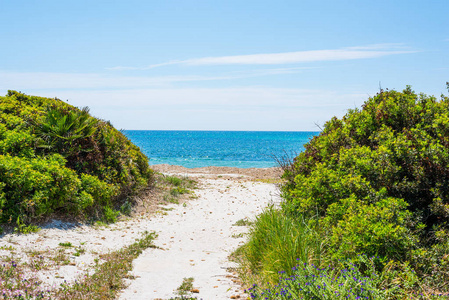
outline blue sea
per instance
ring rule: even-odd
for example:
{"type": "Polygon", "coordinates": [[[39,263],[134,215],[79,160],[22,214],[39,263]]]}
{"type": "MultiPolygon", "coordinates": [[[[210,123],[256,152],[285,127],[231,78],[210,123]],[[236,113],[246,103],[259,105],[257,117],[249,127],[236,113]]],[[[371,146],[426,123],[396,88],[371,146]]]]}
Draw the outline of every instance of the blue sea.
{"type": "Polygon", "coordinates": [[[275,158],[285,157],[286,155],[291,158],[295,156],[305,149],[303,145],[320,132],[272,132],[250,131],[157,131],[135,130],[125,130],[122,132],[150,158],[150,165],[161,164],[179,165],[190,168],[213,166],[224,166],[246,168],[263,168],[277,166],[275,158]]]}

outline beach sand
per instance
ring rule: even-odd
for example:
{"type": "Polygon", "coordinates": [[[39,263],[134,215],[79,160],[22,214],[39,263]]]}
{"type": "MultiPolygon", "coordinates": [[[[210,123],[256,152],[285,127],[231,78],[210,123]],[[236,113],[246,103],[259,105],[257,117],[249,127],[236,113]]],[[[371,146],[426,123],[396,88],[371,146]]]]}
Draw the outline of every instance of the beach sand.
{"type": "Polygon", "coordinates": [[[52,267],[37,274],[44,282],[43,286],[54,287],[65,281],[71,282],[93,269],[95,259],[99,258],[101,254],[117,250],[134,242],[145,231],[156,231],[159,237],[153,243],[160,248],[150,248],[134,261],[134,268],[132,272],[136,279],[128,281],[129,287],[120,294],[120,299],[169,299],[176,296],[175,289],[181,285],[183,278],[194,277],[193,287],[199,292],[192,295],[200,299],[229,299],[233,297],[246,298],[234,271],[236,265],[228,260],[228,256],[240,245],[244,244],[247,227],[234,225],[239,219],[254,219],[268,204],[280,202],[278,189],[273,182],[278,180],[281,172],[278,168],[258,169],[244,169],[220,167],[189,169],[177,166],[158,165],[151,167],[156,171],[166,174],[174,174],[193,177],[198,181],[199,188],[195,190],[197,198],[188,201],[183,205],[172,204],[157,208],[151,216],[146,215],[138,216],[104,227],[95,227],[53,220],[38,233],[25,235],[7,234],[0,238],[0,253],[1,261],[10,256],[13,249],[15,259],[24,262],[31,260],[30,253],[38,252],[48,260],[57,253],[60,248],[59,243],[71,242],[73,248],[66,250],[70,264],[52,267]],[[75,257],[75,250],[80,247],[86,251],[75,257]]]}
{"type": "Polygon", "coordinates": [[[239,177],[245,178],[250,180],[259,179],[279,179],[283,173],[281,168],[276,167],[268,168],[247,168],[225,167],[216,167],[216,166],[196,168],[186,168],[181,166],[177,166],[164,164],[158,165],[152,165],[151,168],[158,172],[171,174],[186,175],[205,175],[209,176],[213,175],[220,176],[224,176],[229,175],[233,177],[239,177]]]}

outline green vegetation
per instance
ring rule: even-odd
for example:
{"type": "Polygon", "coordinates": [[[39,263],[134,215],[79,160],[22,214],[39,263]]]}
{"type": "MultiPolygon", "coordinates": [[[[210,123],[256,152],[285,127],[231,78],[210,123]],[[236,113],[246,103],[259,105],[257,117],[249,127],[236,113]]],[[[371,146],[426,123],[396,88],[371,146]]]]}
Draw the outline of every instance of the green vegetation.
{"type": "Polygon", "coordinates": [[[182,283],[177,289],[177,294],[181,296],[185,296],[190,293],[190,292],[193,288],[193,284],[194,278],[192,277],[188,277],[190,278],[184,278],[182,283]]]}
{"type": "Polygon", "coordinates": [[[58,99],[29,96],[10,90],[5,97],[0,97],[0,223],[18,224],[19,232],[32,232],[36,228],[30,228],[25,225],[53,214],[67,215],[114,222],[118,214],[117,210],[125,203],[128,198],[146,188],[152,179],[152,171],[149,167],[147,157],[120,132],[113,128],[110,123],[90,116],[88,108],[78,109],[58,99]]]}
{"type": "MultiPolygon", "coordinates": [[[[58,287],[43,290],[41,280],[37,277],[37,272],[48,267],[42,257],[37,255],[28,263],[21,263],[12,259],[6,263],[0,264],[0,288],[2,292],[1,299],[116,299],[117,294],[126,286],[124,279],[130,277],[128,272],[132,270],[132,261],[140,255],[142,251],[150,247],[155,247],[152,243],[157,234],[145,232],[142,238],[133,244],[122,249],[102,256],[104,263],[98,265],[98,259],[94,274],[87,274],[79,281],[77,281],[73,284],[62,284],[58,287]]],[[[64,250],[61,248],[60,257],[55,258],[59,264],[68,264],[64,250]]]]}
{"type": "Polygon", "coordinates": [[[156,187],[161,189],[164,202],[179,204],[179,196],[187,194],[193,194],[192,189],[196,189],[197,182],[194,180],[187,177],[180,177],[165,175],[161,175],[156,177],[156,187]]]}
{"type": "Polygon", "coordinates": [[[237,221],[235,221],[237,222],[232,225],[234,226],[246,226],[251,225],[251,221],[250,221],[246,218],[242,219],[241,219],[237,221]]]}
{"type": "Polygon", "coordinates": [[[258,289],[256,285],[249,289],[252,298],[275,299],[324,299],[328,300],[341,299],[385,299],[387,295],[394,295],[394,290],[380,289],[376,287],[382,285],[383,278],[375,273],[373,259],[365,257],[361,257],[367,264],[368,269],[366,270],[367,276],[364,276],[356,264],[345,262],[337,269],[328,267],[320,268],[312,264],[303,263],[293,268],[291,276],[282,276],[286,272],[281,271],[280,274],[279,284],[275,285],[272,289],[264,290],[258,289]]]}
{"type": "Polygon", "coordinates": [[[249,242],[238,252],[247,277],[258,285],[250,290],[254,299],[287,299],[289,293],[309,299],[386,299],[433,299],[448,293],[449,271],[449,116],[449,98],[443,95],[439,101],[433,96],[417,94],[408,87],[402,92],[382,91],[367,101],[361,109],[350,110],[342,119],[333,118],[325,124],[323,131],[309,142],[291,165],[286,164],[282,189],[283,202],[279,210],[268,208],[252,226],[249,242]],[[342,275],[349,263],[353,263],[351,276],[366,285],[366,289],[349,288],[355,283],[342,275]],[[276,274],[284,270],[283,280],[276,274]]]}
{"type": "Polygon", "coordinates": [[[146,249],[150,247],[155,247],[152,242],[158,236],[153,232],[149,233],[145,232],[142,238],[133,244],[122,249],[102,256],[104,263],[97,265],[95,273],[91,275],[87,275],[81,282],[76,282],[72,285],[64,285],[58,290],[54,292],[57,299],[116,299],[117,294],[126,287],[124,279],[130,277],[128,272],[132,270],[132,262],[146,249]]]}
{"type": "MultiPolygon", "coordinates": [[[[248,242],[239,250],[239,254],[245,256],[246,268],[258,273],[258,282],[268,282],[275,283],[278,278],[278,271],[285,270],[289,270],[296,266],[298,258],[307,263],[320,263],[321,244],[310,236],[314,233],[302,222],[298,222],[293,218],[283,214],[281,211],[269,206],[263,213],[258,216],[255,222],[251,225],[250,229],[248,242]]],[[[255,278],[247,278],[246,281],[251,281],[255,278]]]]}

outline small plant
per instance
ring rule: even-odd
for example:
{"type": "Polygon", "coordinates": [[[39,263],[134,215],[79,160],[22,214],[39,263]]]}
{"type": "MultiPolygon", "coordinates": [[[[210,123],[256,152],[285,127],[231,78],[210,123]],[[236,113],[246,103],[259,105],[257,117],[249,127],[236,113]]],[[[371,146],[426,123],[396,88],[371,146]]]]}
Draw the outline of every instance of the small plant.
{"type": "Polygon", "coordinates": [[[30,224],[31,225],[25,225],[20,217],[21,216],[17,217],[17,222],[16,220],[17,227],[14,228],[14,232],[20,234],[26,234],[35,233],[41,230],[40,229],[38,226],[30,224]]]}
{"type": "Polygon", "coordinates": [[[107,206],[104,209],[104,222],[107,223],[115,223],[117,220],[117,218],[120,213],[119,211],[116,211],[111,208],[107,206]]]}
{"type": "Polygon", "coordinates": [[[182,284],[178,287],[176,291],[178,295],[183,296],[185,296],[190,293],[193,288],[193,284],[194,278],[192,277],[188,277],[190,278],[184,278],[182,284]]]}
{"type": "Polygon", "coordinates": [[[253,223],[246,218],[242,219],[241,219],[237,221],[232,225],[234,226],[247,226],[252,224],[253,223]]]}
{"type": "Polygon", "coordinates": [[[58,244],[60,245],[58,246],[65,247],[72,247],[72,243],[70,242],[62,242],[58,244]]]}
{"type": "Polygon", "coordinates": [[[71,262],[70,261],[64,249],[59,249],[55,254],[54,256],[50,258],[55,264],[60,265],[67,265],[71,262]]]}
{"type": "Polygon", "coordinates": [[[174,186],[181,186],[182,182],[182,179],[178,177],[174,176],[165,176],[164,180],[174,186]]]}
{"type": "Polygon", "coordinates": [[[193,193],[189,196],[190,197],[188,198],[194,200],[192,199],[197,199],[200,197],[194,193],[193,193]]]}
{"type": "Polygon", "coordinates": [[[40,255],[32,257],[27,265],[32,271],[36,271],[45,270],[49,268],[50,266],[44,257],[40,255]]]}
{"type": "Polygon", "coordinates": [[[80,247],[75,250],[77,251],[73,253],[73,255],[78,257],[79,256],[84,253],[85,253],[85,249],[84,249],[80,247]]]}
{"type": "Polygon", "coordinates": [[[125,214],[123,215],[127,215],[129,216],[131,214],[132,210],[132,206],[130,202],[129,201],[125,201],[125,202],[120,208],[120,213],[125,214]]]}
{"type": "Polygon", "coordinates": [[[12,246],[0,246],[0,250],[10,251],[14,251],[16,249],[12,246]]]}
{"type": "Polygon", "coordinates": [[[196,197],[192,191],[196,186],[197,182],[187,177],[183,177],[169,176],[159,175],[157,183],[160,183],[156,187],[162,191],[162,195],[163,203],[160,204],[169,202],[170,203],[179,204],[181,196],[186,194],[190,194],[190,199],[195,199],[196,197]]]}
{"type": "Polygon", "coordinates": [[[168,196],[170,195],[165,195],[164,198],[165,201],[171,203],[175,204],[179,204],[179,200],[176,198],[168,196]]]}

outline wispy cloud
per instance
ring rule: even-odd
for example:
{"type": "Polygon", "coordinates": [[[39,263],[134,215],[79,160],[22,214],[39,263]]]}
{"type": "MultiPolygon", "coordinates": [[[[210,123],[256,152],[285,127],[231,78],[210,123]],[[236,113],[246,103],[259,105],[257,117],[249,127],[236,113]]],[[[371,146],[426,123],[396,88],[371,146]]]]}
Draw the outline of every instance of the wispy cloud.
{"type": "Polygon", "coordinates": [[[296,67],[292,68],[279,68],[252,70],[248,71],[232,72],[214,76],[196,75],[170,76],[116,76],[109,74],[83,73],[60,73],[38,72],[12,72],[0,71],[0,88],[41,89],[91,89],[114,88],[138,88],[167,86],[175,83],[184,82],[191,82],[229,80],[267,76],[298,73],[306,69],[312,69],[305,67],[296,67]]]}
{"type": "Polygon", "coordinates": [[[111,120],[118,128],[139,129],[175,129],[280,130],[317,130],[314,124],[317,122],[321,124],[334,115],[342,115],[348,107],[361,104],[367,95],[356,90],[338,91],[294,88],[278,88],[267,86],[244,86],[239,79],[234,87],[187,87],[183,84],[179,86],[171,83],[182,81],[231,79],[255,76],[265,76],[301,72],[304,68],[292,67],[294,68],[277,68],[239,72],[231,72],[221,76],[176,76],[156,77],[114,76],[107,74],[31,73],[0,71],[0,94],[8,89],[16,89],[28,94],[68,99],[70,104],[81,107],[88,105],[93,114],[103,119],[111,120]]]}
{"type": "Polygon", "coordinates": [[[327,50],[318,50],[276,53],[228,56],[214,57],[207,57],[183,60],[175,60],[163,63],[155,64],[143,67],[126,67],[120,66],[108,68],[110,70],[145,70],[164,66],[173,65],[202,66],[200,65],[276,65],[302,63],[322,61],[330,61],[351,60],[371,58],[375,58],[384,56],[411,53],[417,52],[416,51],[405,49],[401,44],[378,44],[374,45],[362,46],[327,50]]]}

